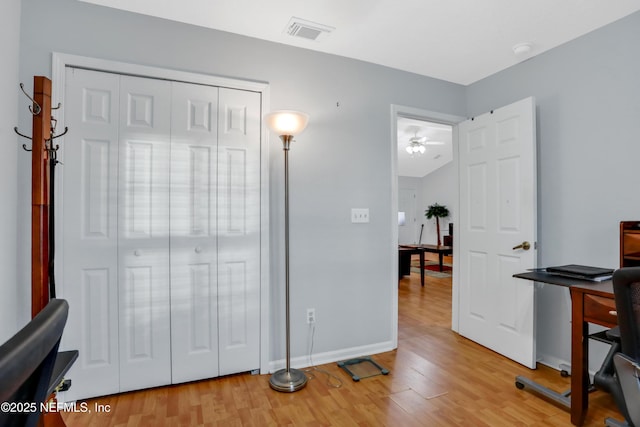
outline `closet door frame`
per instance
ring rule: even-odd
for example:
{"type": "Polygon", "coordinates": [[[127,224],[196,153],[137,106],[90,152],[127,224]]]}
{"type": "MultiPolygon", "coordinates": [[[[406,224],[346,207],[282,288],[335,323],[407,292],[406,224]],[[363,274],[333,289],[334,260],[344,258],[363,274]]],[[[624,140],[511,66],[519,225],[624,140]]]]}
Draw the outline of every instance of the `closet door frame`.
{"type": "MultiPolygon", "coordinates": [[[[263,116],[268,110],[270,88],[267,82],[244,80],[133,64],[75,55],[53,52],[52,61],[52,106],[62,105],[61,109],[53,112],[60,125],[65,123],[64,115],[65,71],[67,67],[72,67],[128,75],[223,87],[260,93],[261,97],[261,111],[263,116]]],[[[260,374],[269,374],[269,348],[270,338],[269,329],[270,310],[269,297],[270,293],[269,214],[269,138],[265,126],[261,122],[260,180],[261,217],[260,232],[260,374]]],[[[64,166],[56,169],[58,176],[56,179],[56,198],[63,201],[63,183],[64,166]]],[[[64,256],[61,239],[57,239],[56,246],[57,265],[64,265],[64,256]]],[[[59,214],[60,206],[56,206],[56,228],[58,234],[63,236],[63,221],[59,214]]],[[[55,141],[59,145],[58,158],[64,165],[64,136],[55,141]]],[[[56,274],[58,276],[57,285],[60,295],[64,295],[64,278],[59,268],[56,274]]]]}

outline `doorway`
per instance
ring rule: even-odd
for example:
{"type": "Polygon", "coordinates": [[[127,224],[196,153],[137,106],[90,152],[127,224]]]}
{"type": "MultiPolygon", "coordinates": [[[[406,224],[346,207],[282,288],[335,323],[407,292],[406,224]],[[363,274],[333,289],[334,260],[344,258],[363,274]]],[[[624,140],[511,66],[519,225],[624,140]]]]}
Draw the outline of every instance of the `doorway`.
{"type": "MultiPolygon", "coordinates": [[[[392,216],[394,223],[392,227],[392,256],[397,258],[397,244],[400,240],[399,212],[400,192],[399,178],[400,174],[400,156],[407,152],[407,147],[411,140],[416,141],[426,136],[426,140],[431,139],[429,135],[421,135],[417,134],[417,127],[410,128],[412,125],[416,126],[420,123],[430,123],[443,129],[449,128],[451,135],[451,161],[444,162],[432,170],[436,170],[447,164],[452,170],[447,189],[449,196],[447,206],[451,213],[448,222],[456,223],[458,218],[457,212],[459,187],[458,182],[458,176],[457,123],[463,121],[464,117],[446,114],[399,105],[392,105],[391,112],[391,147],[392,193],[392,216]],[[413,131],[413,136],[405,137],[404,142],[399,134],[403,123],[408,125],[403,131],[405,135],[413,131]],[[404,153],[399,152],[404,149],[404,153]]],[[[451,327],[456,332],[458,328],[458,291],[456,282],[458,265],[453,261],[452,288],[452,300],[451,327]]],[[[398,315],[398,298],[396,286],[392,294],[392,308],[396,314],[392,320],[393,341],[397,347],[398,315]]],[[[425,207],[424,200],[420,200],[416,190],[416,223],[421,224],[423,220],[426,229],[428,221],[419,214],[425,207]]],[[[426,241],[427,235],[420,236],[418,228],[423,227],[416,227],[415,238],[415,244],[419,239],[423,243],[431,243],[426,241]]],[[[396,264],[392,271],[393,283],[397,283],[398,273],[396,264]]],[[[456,237],[454,232],[453,244],[454,252],[453,257],[455,261],[457,252],[456,237]]],[[[434,223],[431,228],[435,237],[436,229],[434,223]]],[[[432,138],[433,141],[438,142],[437,138],[432,138]]],[[[427,154],[427,146],[423,154],[427,154]]],[[[405,227],[407,217],[405,213],[405,227]]],[[[439,145],[432,144],[433,148],[439,145]]]]}
{"type": "Polygon", "coordinates": [[[438,220],[440,231],[436,227],[436,220],[426,219],[424,213],[426,208],[435,203],[446,206],[452,214],[452,205],[457,199],[455,171],[453,167],[452,125],[401,116],[397,118],[398,167],[397,172],[398,178],[399,244],[437,244],[439,235],[449,235],[448,224],[453,224],[450,216],[438,220]],[[400,221],[404,216],[404,224],[400,221]]]}

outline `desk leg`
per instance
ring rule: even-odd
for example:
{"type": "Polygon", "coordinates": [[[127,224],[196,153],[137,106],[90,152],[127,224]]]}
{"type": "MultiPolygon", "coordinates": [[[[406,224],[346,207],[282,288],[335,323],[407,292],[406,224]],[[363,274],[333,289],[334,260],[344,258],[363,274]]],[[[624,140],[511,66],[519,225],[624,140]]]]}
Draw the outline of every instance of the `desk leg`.
{"type": "Polygon", "coordinates": [[[580,292],[571,292],[572,308],[572,324],[571,365],[572,369],[571,382],[571,423],[579,427],[583,425],[588,406],[588,391],[589,387],[588,364],[588,325],[583,316],[584,308],[583,294],[580,292]]]}
{"type": "Polygon", "coordinates": [[[439,269],[441,273],[443,270],[443,253],[441,252],[439,252],[439,269]]]}
{"type": "Polygon", "coordinates": [[[424,256],[424,251],[422,250],[419,251],[420,266],[421,282],[421,286],[424,287],[424,270],[425,264],[424,266],[425,261],[424,256]]]}

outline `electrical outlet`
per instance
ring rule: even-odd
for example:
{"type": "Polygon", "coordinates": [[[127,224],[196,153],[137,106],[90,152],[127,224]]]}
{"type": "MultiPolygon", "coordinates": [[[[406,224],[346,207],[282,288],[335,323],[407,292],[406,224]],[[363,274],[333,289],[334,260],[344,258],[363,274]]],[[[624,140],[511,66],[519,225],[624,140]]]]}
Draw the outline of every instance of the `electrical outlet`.
{"type": "Polygon", "coordinates": [[[308,308],[307,311],[307,324],[314,324],[316,321],[316,317],[315,308],[308,308]]]}

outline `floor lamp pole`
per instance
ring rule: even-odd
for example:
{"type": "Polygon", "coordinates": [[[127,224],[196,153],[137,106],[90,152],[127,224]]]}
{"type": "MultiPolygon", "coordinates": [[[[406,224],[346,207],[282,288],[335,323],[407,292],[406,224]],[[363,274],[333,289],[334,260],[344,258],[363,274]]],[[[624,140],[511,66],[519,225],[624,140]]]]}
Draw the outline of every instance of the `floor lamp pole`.
{"type": "Polygon", "coordinates": [[[286,368],[273,373],[270,379],[270,386],[275,390],[282,392],[294,392],[303,388],[307,382],[307,378],[303,371],[290,368],[290,296],[289,249],[289,172],[288,157],[292,135],[280,135],[283,142],[284,160],[284,178],[285,192],[284,199],[285,221],[285,295],[286,317],[286,368]]]}

